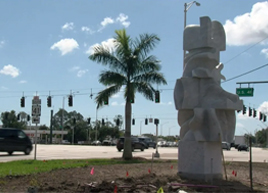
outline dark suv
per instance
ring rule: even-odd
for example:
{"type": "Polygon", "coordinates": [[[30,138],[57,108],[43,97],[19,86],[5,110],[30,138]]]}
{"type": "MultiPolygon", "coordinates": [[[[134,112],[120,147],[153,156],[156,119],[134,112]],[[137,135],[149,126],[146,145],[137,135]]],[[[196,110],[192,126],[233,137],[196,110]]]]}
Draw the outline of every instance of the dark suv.
{"type": "Polygon", "coordinates": [[[29,155],[32,150],[33,149],[31,140],[29,138],[22,130],[13,128],[0,128],[0,152],[8,152],[10,156],[15,151],[21,151],[25,153],[27,155],[29,155]]]}
{"type": "Polygon", "coordinates": [[[154,148],[155,150],[156,146],[156,142],[154,142],[151,138],[145,137],[139,137],[139,139],[138,137],[139,141],[144,143],[145,144],[145,148],[148,149],[150,147],[154,148]]]}
{"type": "MultiPolygon", "coordinates": [[[[139,141],[139,139],[135,137],[131,137],[132,147],[132,151],[134,151],[136,149],[141,149],[139,150],[144,151],[145,147],[145,144],[139,141]]],[[[123,149],[124,149],[124,139],[126,138],[122,137],[117,141],[117,146],[116,146],[119,152],[120,151],[123,149]]]]}

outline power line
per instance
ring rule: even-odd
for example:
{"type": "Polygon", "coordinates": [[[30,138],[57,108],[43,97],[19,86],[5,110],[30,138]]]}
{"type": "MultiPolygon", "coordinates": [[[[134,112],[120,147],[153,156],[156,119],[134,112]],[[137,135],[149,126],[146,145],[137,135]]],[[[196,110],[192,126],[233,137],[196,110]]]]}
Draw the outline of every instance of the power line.
{"type": "Polygon", "coordinates": [[[227,61],[222,64],[225,64],[231,61],[236,58],[250,49],[263,41],[267,39],[268,39],[268,36],[263,39],[254,44],[240,53],[233,57],[227,61]]]}
{"type": "Polygon", "coordinates": [[[258,70],[267,66],[268,66],[268,64],[264,64],[266,65],[263,65],[254,69],[251,70],[247,72],[241,74],[229,79],[222,82],[223,83],[230,81],[243,76],[258,70]]]}

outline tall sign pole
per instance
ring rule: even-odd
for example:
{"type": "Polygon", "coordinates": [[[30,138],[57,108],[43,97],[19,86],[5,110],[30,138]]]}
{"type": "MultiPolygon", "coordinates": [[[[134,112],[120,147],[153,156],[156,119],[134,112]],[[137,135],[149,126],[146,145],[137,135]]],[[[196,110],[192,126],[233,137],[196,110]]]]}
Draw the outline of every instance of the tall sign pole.
{"type": "Polygon", "coordinates": [[[36,160],[37,143],[37,127],[40,122],[41,110],[41,99],[39,99],[39,96],[34,96],[33,100],[32,101],[32,123],[35,123],[36,124],[35,131],[35,145],[34,160],[36,160]]]}

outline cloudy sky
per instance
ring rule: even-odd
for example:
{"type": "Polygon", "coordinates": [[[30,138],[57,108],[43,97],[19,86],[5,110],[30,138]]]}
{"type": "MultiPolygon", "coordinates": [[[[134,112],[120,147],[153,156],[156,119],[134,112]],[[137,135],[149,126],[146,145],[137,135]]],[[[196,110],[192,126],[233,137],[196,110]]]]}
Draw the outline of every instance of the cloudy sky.
{"type": "MultiPolygon", "coordinates": [[[[144,118],[159,118],[162,135],[178,135],[180,127],[177,123],[177,112],[174,105],[173,92],[176,80],[182,76],[182,41],[184,14],[184,1],[167,0],[148,1],[127,0],[79,1],[47,1],[0,1],[0,29],[0,112],[11,111],[31,113],[32,97],[37,94],[42,101],[42,107],[41,124],[49,125],[50,113],[52,109],[56,112],[63,107],[68,111],[76,111],[94,120],[104,118],[112,121],[117,114],[124,115],[124,101],[121,91],[110,100],[108,105],[96,112],[95,95],[105,87],[98,83],[98,74],[106,68],[89,60],[88,56],[92,53],[94,45],[102,44],[113,51],[113,39],[116,30],[125,28],[131,37],[135,38],[144,33],[155,34],[159,36],[161,40],[152,53],[161,61],[162,71],[169,85],[156,87],[160,90],[161,100],[160,104],[148,101],[137,93],[132,115],[136,120],[136,124],[132,126],[132,134],[147,133],[155,134],[155,128],[154,124],[144,125],[144,118]],[[74,107],[68,107],[66,96],[74,92],[74,107]],[[53,108],[46,108],[46,98],[51,94],[53,108]],[[20,108],[20,100],[22,96],[26,96],[26,108],[20,108]],[[89,95],[93,95],[92,100],[89,95]]],[[[192,5],[187,13],[187,24],[199,24],[199,17],[207,16],[222,23],[226,33],[226,51],[221,52],[220,60],[224,65],[222,72],[228,81],[222,83],[222,87],[228,92],[235,93],[239,82],[256,81],[267,81],[268,68],[264,65],[268,63],[268,1],[236,0],[231,1],[219,0],[215,1],[199,0],[200,6],[192,5]],[[262,66],[264,67],[246,75],[232,80],[232,78],[262,66]]],[[[245,105],[263,112],[268,112],[268,102],[266,94],[267,84],[248,85],[254,87],[254,97],[242,97],[245,105]]],[[[264,127],[268,124],[240,113],[237,117],[236,135],[240,135],[249,132],[253,133],[257,130],[264,127]]],[[[246,84],[240,87],[249,87],[246,84]]]]}

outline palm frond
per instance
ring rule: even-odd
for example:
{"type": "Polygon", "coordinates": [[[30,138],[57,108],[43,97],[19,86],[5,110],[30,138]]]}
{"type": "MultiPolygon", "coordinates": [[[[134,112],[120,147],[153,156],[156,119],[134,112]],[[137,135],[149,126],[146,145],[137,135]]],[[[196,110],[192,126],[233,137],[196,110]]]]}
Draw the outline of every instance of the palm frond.
{"type": "Polygon", "coordinates": [[[112,54],[108,48],[101,45],[98,45],[93,48],[93,52],[89,57],[90,60],[94,61],[103,65],[107,65],[111,67],[112,68],[116,69],[117,68],[121,68],[122,66],[122,65],[121,61],[112,54]]]}
{"type": "Polygon", "coordinates": [[[117,93],[119,90],[120,92],[121,86],[122,85],[115,85],[111,86],[103,90],[98,93],[95,99],[95,101],[97,104],[97,108],[99,108],[103,106],[104,105],[104,101],[108,98],[108,99],[113,95],[117,93]]]}
{"type": "Polygon", "coordinates": [[[151,86],[152,85],[144,82],[137,83],[136,81],[135,86],[138,92],[142,94],[146,99],[150,100],[154,100],[154,97],[155,89],[151,86]]]}
{"type": "Polygon", "coordinates": [[[143,82],[153,84],[162,84],[166,85],[167,83],[162,73],[154,72],[153,71],[145,74],[141,74],[137,76],[133,77],[132,82],[139,82],[139,83],[143,82]]]}
{"type": "Polygon", "coordinates": [[[119,73],[111,71],[102,71],[100,75],[99,76],[99,82],[106,86],[115,85],[122,85],[126,84],[126,77],[119,73]]]}
{"type": "Polygon", "coordinates": [[[139,40],[137,37],[135,43],[135,48],[133,52],[133,54],[138,56],[139,55],[146,56],[156,45],[160,40],[160,39],[157,35],[153,34],[142,34],[141,36],[140,34],[139,40]]]}

